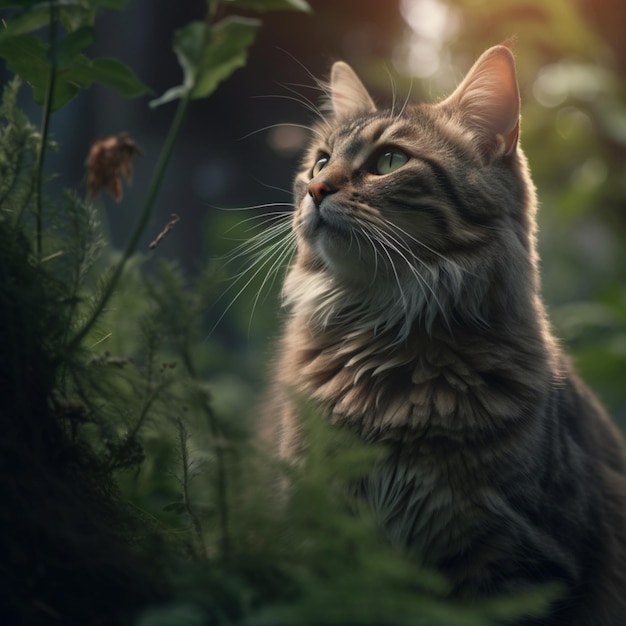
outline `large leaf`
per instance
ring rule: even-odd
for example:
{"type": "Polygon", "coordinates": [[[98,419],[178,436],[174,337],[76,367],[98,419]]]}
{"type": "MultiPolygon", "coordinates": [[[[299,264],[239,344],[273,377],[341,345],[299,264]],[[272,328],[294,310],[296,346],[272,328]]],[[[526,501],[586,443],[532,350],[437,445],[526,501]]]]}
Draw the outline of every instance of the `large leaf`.
{"type": "Polygon", "coordinates": [[[91,0],[90,4],[95,7],[105,8],[117,10],[121,10],[125,9],[126,5],[128,4],[128,0],[91,0]]]}
{"type": "Polygon", "coordinates": [[[22,78],[32,87],[35,100],[42,104],[44,100],[50,74],[50,65],[47,55],[49,47],[33,35],[21,35],[0,41],[0,56],[5,58],[7,67],[13,72],[22,78]]]}
{"type": "Polygon", "coordinates": [[[310,5],[304,0],[226,0],[226,3],[233,6],[244,9],[249,9],[257,11],[282,10],[295,10],[309,13],[312,12],[310,5]]]}
{"type": "Polygon", "coordinates": [[[28,33],[39,29],[49,24],[51,14],[49,6],[34,5],[33,7],[11,16],[3,19],[3,28],[0,34],[0,42],[12,37],[28,33]]]}
{"type": "Polygon", "coordinates": [[[82,27],[66,36],[64,39],[57,43],[55,52],[56,58],[56,64],[61,67],[70,64],[76,56],[86,48],[93,44],[94,39],[93,34],[93,29],[90,27],[82,27]]]}
{"type": "Polygon", "coordinates": [[[89,67],[91,74],[92,80],[113,89],[125,97],[132,98],[153,93],[151,89],[142,82],[139,79],[131,68],[114,58],[104,57],[89,60],[89,67]]]}
{"type": "MultiPolygon", "coordinates": [[[[0,0],[0,8],[17,8],[21,10],[4,19],[3,28],[0,32],[0,41],[15,36],[35,31],[48,25],[51,15],[52,1],[30,0],[0,0]]],[[[99,8],[123,10],[128,0],[54,0],[54,6],[57,10],[57,15],[64,27],[70,32],[84,26],[92,26],[95,16],[95,12],[99,8]]]]}
{"type": "MultiPolygon", "coordinates": [[[[115,90],[126,97],[136,97],[150,92],[149,88],[141,82],[130,68],[115,59],[103,58],[92,60],[77,52],[91,42],[89,29],[82,29],[71,34],[59,43],[59,59],[64,61],[58,65],[51,107],[55,111],[73,98],[80,90],[88,87],[95,82],[101,83],[115,90]]],[[[51,68],[48,45],[31,35],[20,35],[0,42],[0,55],[5,58],[9,69],[24,79],[32,87],[34,100],[40,104],[44,103],[49,84],[51,68]]]]}
{"type": "Polygon", "coordinates": [[[218,84],[229,76],[238,68],[245,64],[247,48],[253,41],[260,22],[252,19],[230,16],[212,27],[202,22],[193,22],[175,32],[174,48],[183,71],[183,84],[169,90],[159,98],[151,102],[151,106],[157,106],[189,94],[193,99],[206,97],[214,91],[218,84]]]}
{"type": "Polygon", "coordinates": [[[88,10],[99,7],[120,10],[124,9],[129,0],[0,0],[0,8],[9,8],[32,9],[33,8],[49,10],[51,4],[54,3],[57,7],[61,8],[69,6],[80,6],[88,10]]]}

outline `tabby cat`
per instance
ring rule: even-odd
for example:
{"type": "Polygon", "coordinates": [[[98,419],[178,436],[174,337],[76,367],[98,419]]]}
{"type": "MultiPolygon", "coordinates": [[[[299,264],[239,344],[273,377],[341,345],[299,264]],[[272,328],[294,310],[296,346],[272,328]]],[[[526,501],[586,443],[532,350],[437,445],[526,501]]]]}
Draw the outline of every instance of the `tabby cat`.
{"type": "Polygon", "coordinates": [[[292,226],[297,248],[284,283],[284,301],[288,311],[266,415],[274,424],[271,435],[283,459],[296,460],[305,446],[297,410],[299,396],[313,400],[331,423],[355,430],[365,441],[388,444],[389,456],[363,483],[362,490],[391,542],[419,554],[423,564],[445,573],[457,595],[468,597],[520,590],[548,581],[559,581],[567,592],[536,625],[615,626],[626,624],[626,458],[620,434],[590,391],[582,384],[552,334],[541,301],[535,235],[536,196],[519,142],[520,100],[514,58],[508,47],[496,46],[483,53],[453,94],[437,104],[420,104],[398,111],[378,109],[354,71],[345,62],[334,63],[328,88],[329,112],[313,130],[311,144],[295,182],[295,210],[292,226]]]}

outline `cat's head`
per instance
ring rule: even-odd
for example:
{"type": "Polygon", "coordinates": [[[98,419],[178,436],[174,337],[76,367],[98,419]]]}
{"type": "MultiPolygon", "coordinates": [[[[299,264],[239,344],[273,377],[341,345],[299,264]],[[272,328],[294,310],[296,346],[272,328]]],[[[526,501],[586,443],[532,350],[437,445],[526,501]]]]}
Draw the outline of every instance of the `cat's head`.
{"type": "Polygon", "coordinates": [[[405,106],[400,110],[379,109],[353,70],[343,62],[333,64],[328,91],[330,113],[313,130],[311,143],[294,184],[295,210],[293,223],[298,252],[285,284],[285,300],[297,311],[304,311],[319,324],[346,323],[383,329],[398,327],[398,337],[406,336],[415,322],[421,320],[429,327],[439,318],[446,322],[461,318],[487,324],[492,314],[485,299],[526,297],[534,276],[534,193],[518,143],[520,98],[513,55],[507,47],[497,46],[485,51],[450,97],[438,103],[405,106]],[[520,285],[512,295],[491,293],[507,272],[520,285]]]}

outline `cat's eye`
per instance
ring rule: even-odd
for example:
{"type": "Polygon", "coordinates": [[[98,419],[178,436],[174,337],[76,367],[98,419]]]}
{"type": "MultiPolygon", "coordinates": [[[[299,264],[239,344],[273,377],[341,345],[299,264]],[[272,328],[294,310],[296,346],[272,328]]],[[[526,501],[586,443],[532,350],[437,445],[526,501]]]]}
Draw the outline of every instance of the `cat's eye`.
{"type": "Polygon", "coordinates": [[[379,156],[376,162],[375,172],[379,175],[384,175],[395,171],[402,167],[408,162],[409,158],[405,153],[397,150],[388,150],[379,156]]]}
{"type": "Polygon", "coordinates": [[[323,168],[328,164],[329,158],[327,155],[323,155],[317,160],[313,167],[311,171],[311,179],[318,175],[323,168]]]}

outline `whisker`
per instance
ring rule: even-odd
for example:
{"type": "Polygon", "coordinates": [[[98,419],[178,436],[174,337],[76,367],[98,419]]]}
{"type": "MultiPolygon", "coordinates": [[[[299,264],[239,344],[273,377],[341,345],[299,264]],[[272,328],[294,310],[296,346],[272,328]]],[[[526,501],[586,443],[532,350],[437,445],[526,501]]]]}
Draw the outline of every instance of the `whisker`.
{"type": "Polygon", "coordinates": [[[265,203],[241,207],[222,207],[214,205],[207,205],[212,209],[225,212],[236,212],[249,211],[258,209],[262,208],[283,207],[291,207],[294,205],[289,202],[272,202],[268,203],[265,203]]]}
{"type": "Polygon", "coordinates": [[[315,85],[319,86],[320,82],[314,74],[298,59],[291,53],[287,50],[279,47],[278,50],[287,56],[299,66],[312,80],[315,85]]]}
{"type": "Polygon", "coordinates": [[[389,261],[389,265],[394,275],[395,281],[398,287],[404,310],[407,317],[409,313],[409,303],[394,261],[390,254],[389,249],[396,251],[402,256],[400,252],[394,249],[395,247],[388,242],[381,239],[381,234],[384,238],[384,232],[380,230],[372,224],[367,224],[367,229],[369,229],[371,234],[381,245],[382,250],[389,261]]]}
{"type": "Polygon", "coordinates": [[[255,130],[241,137],[239,140],[242,141],[262,132],[264,132],[276,128],[287,127],[291,127],[303,129],[310,133],[316,134],[322,140],[324,137],[322,133],[314,128],[303,124],[293,123],[278,123],[276,124],[272,124],[255,130]]]}
{"type": "Polygon", "coordinates": [[[320,121],[329,129],[329,124],[327,119],[324,115],[321,109],[310,99],[294,89],[286,85],[282,86],[290,92],[295,96],[295,101],[299,102],[306,108],[320,118],[320,121]]]}
{"type": "Polygon", "coordinates": [[[436,256],[460,271],[471,275],[475,275],[466,268],[426,244],[409,233],[404,229],[389,220],[386,225],[396,230],[400,235],[409,239],[430,253],[436,256]]]}
{"type": "Polygon", "coordinates": [[[295,102],[310,112],[319,117],[322,121],[326,122],[326,121],[322,113],[316,105],[310,100],[301,94],[297,94],[298,93],[283,85],[283,88],[287,89],[293,93],[296,93],[298,97],[284,94],[266,95],[259,95],[254,97],[258,99],[280,99],[295,102]]]}
{"type": "Polygon", "coordinates": [[[395,112],[396,101],[397,93],[396,83],[390,70],[386,64],[385,69],[390,81],[391,93],[392,97],[391,108],[391,113],[392,117],[396,117],[395,112]]]}
{"type": "MultiPolygon", "coordinates": [[[[389,248],[399,256],[405,263],[411,273],[416,279],[426,298],[425,288],[429,291],[437,306],[445,322],[449,326],[447,317],[447,313],[441,303],[434,289],[426,279],[411,262],[404,252],[408,253],[412,259],[419,261],[424,267],[430,271],[429,266],[409,249],[406,244],[389,233],[371,224],[370,226],[378,236],[378,240],[384,248],[389,248]]],[[[393,265],[393,259],[389,260],[393,265]]]]}
{"type": "Polygon", "coordinates": [[[401,117],[405,112],[406,108],[407,108],[411,98],[413,86],[414,86],[414,78],[412,75],[410,79],[409,87],[405,100],[401,109],[397,117],[401,117]]]}
{"type": "Polygon", "coordinates": [[[248,335],[250,335],[254,314],[264,289],[269,282],[269,286],[266,293],[269,294],[272,290],[279,272],[282,267],[289,266],[290,263],[284,263],[287,258],[291,259],[295,251],[295,235],[288,240],[294,245],[285,246],[278,254],[266,273],[254,299],[248,325],[248,335]]]}
{"type": "Polygon", "coordinates": [[[369,285],[370,287],[374,285],[376,281],[378,273],[378,261],[380,253],[377,247],[367,231],[362,225],[363,224],[358,223],[357,225],[362,234],[367,241],[371,246],[373,250],[374,254],[374,270],[372,278],[369,285]]]}
{"type": "Polygon", "coordinates": [[[267,229],[253,237],[246,240],[237,246],[221,259],[228,264],[245,255],[251,256],[259,250],[267,246],[274,240],[283,238],[291,229],[290,221],[284,221],[273,225],[267,229]]]}
{"type": "MultiPolygon", "coordinates": [[[[279,192],[287,194],[291,197],[292,193],[291,189],[286,189],[266,183],[257,178],[253,178],[255,181],[264,187],[268,189],[279,191],[279,192]]],[[[293,207],[293,203],[285,203],[288,204],[293,207]]]]}
{"type": "Polygon", "coordinates": [[[289,237],[281,239],[268,247],[259,254],[253,264],[234,277],[232,284],[224,291],[216,301],[216,303],[222,300],[225,295],[235,288],[251,273],[251,274],[230,301],[228,305],[221,314],[209,333],[211,335],[240,297],[250,285],[257,276],[270,264],[270,268],[275,266],[275,257],[277,253],[280,255],[284,254],[284,247],[290,248],[295,246],[295,234],[292,233],[289,237]]]}

